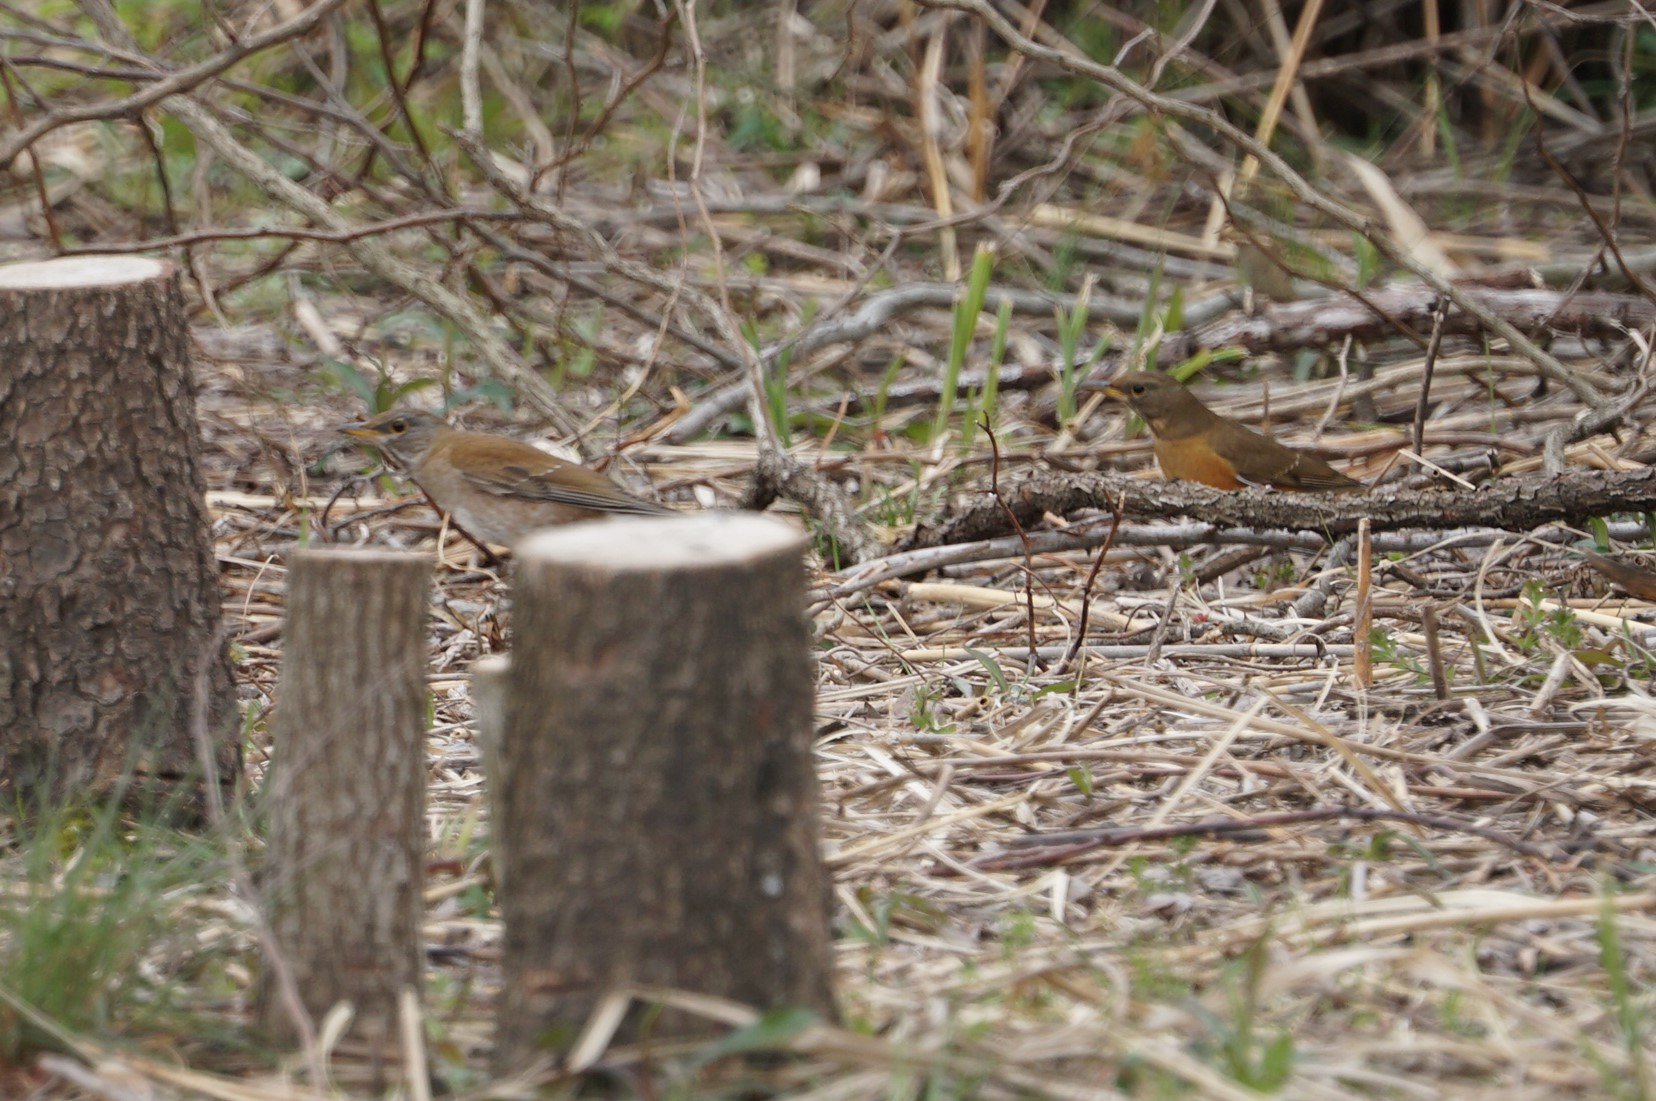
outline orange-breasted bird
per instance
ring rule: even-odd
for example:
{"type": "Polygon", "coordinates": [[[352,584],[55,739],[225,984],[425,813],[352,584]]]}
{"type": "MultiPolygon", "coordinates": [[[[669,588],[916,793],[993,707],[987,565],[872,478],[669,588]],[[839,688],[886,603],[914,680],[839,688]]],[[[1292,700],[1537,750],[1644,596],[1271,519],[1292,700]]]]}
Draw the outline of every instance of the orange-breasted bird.
{"type": "Polygon", "coordinates": [[[611,516],[668,514],[674,510],[635,496],[603,474],[550,455],[529,444],[507,436],[455,429],[430,413],[408,410],[393,410],[367,420],[339,426],[344,433],[373,443],[412,479],[432,503],[473,539],[509,546],[537,528],[611,516]]]}
{"type": "Polygon", "coordinates": [[[1124,402],[1146,422],[1152,435],[1153,449],[1165,478],[1190,480],[1225,489],[1264,485],[1287,490],[1314,491],[1354,491],[1368,488],[1316,457],[1280,443],[1209,409],[1184,386],[1168,376],[1144,372],[1125,374],[1102,387],[1105,395],[1124,402]]]}

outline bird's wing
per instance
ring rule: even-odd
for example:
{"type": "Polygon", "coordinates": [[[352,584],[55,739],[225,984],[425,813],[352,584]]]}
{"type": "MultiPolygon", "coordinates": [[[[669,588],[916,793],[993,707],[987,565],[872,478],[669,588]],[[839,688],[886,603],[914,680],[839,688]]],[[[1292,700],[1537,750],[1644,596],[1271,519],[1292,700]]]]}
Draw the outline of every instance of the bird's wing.
{"type": "Polygon", "coordinates": [[[543,456],[529,463],[507,462],[486,473],[468,471],[463,475],[469,483],[487,492],[504,496],[515,496],[606,512],[646,515],[664,514],[672,510],[633,495],[604,475],[575,464],[567,463],[549,456],[543,456]]]}
{"type": "Polygon", "coordinates": [[[1320,459],[1254,432],[1242,425],[1231,422],[1225,431],[1216,434],[1214,450],[1236,468],[1238,479],[1247,484],[1273,486],[1280,489],[1333,490],[1365,488],[1363,484],[1339,472],[1320,459]]]}
{"type": "Polygon", "coordinates": [[[1280,487],[1326,491],[1358,490],[1367,488],[1366,484],[1340,472],[1322,460],[1303,452],[1296,451],[1294,464],[1280,476],[1282,480],[1277,483],[1280,487]]]}

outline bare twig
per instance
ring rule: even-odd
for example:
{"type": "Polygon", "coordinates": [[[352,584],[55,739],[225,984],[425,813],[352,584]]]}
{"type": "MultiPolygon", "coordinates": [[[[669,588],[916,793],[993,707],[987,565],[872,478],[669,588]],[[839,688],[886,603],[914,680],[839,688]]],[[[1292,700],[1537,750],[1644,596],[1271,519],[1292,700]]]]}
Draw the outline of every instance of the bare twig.
{"type": "MultiPolygon", "coordinates": [[[[51,110],[0,145],[0,170],[9,167],[17,155],[51,132],[74,123],[134,116],[145,108],[198,87],[248,57],[309,33],[342,4],[344,0],[318,0],[297,15],[263,33],[233,42],[231,46],[210,58],[184,69],[162,76],[147,87],[120,100],[51,110]]],[[[145,59],[160,75],[169,72],[153,60],[145,59]]],[[[129,38],[117,44],[129,50],[135,48],[129,38]]]]}
{"type": "Polygon", "coordinates": [[[1301,202],[1371,241],[1387,258],[1405,268],[1508,342],[1515,351],[1532,361],[1541,372],[1568,388],[1595,410],[1606,401],[1591,383],[1566,367],[1513,326],[1434,273],[1395,243],[1365,216],[1320,192],[1280,157],[1217,112],[1151,92],[1117,70],[1037,43],[1022,34],[985,0],[921,0],[925,6],[970,12],[983,19],[1013,48],[1037,59],[1089,78],[1138,103],[1146,110],[1207,126],[1256,159],[1278,177],[1301,202]]]}

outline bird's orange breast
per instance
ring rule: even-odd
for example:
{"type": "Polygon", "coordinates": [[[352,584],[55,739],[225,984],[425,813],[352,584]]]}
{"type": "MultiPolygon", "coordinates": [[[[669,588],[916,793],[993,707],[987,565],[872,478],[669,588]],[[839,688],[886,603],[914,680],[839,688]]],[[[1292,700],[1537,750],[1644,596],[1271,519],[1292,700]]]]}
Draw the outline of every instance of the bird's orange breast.
{"type": "Polygon", "coordinates": [[[1234,465],[1214,450],[1200,435],[1171,439],[1153,436],[1153,449],[1163,473],[1166,478],[1192,481],[1223,489],[1241,488],[1244,484],[1238,477],[1234,465]]]}

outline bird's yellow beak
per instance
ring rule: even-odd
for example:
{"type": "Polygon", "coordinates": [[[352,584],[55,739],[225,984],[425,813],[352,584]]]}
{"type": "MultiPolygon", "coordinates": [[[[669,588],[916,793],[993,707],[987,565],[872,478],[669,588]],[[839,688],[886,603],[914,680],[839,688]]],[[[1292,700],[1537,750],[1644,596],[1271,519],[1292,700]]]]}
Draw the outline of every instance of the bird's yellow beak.
{"type": "Polygon", "coordinates": [[[1110,398],[1117,400],[1125,400],[1125,394],[1115,386],[1113,379],[1093,379],[1089,378],[1080,383],[1078,388],[1085,391],[1099,392],[1110,398]]]}
{"type": "Polygon", "coordinates": [[[381,434],[365,422],[349,422],[336,426],[337,431],[357,438],[372,439],[376,438],[381,434]]]}

